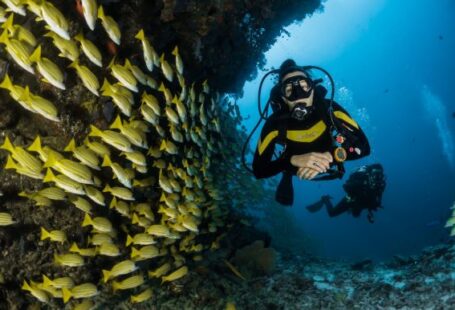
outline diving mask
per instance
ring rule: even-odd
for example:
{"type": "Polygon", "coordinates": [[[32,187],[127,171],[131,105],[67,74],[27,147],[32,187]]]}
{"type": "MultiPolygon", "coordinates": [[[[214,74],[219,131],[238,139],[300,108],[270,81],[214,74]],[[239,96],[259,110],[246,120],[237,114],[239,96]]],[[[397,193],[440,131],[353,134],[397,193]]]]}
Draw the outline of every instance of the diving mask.
{"type": "Polygon", "coordinates": [[[281,84],[281,93],[283,97],[290,101],[295,101],[300,99],[304,99],[310,97],[313,89],[314,88],[314,84],[312,80],[302,75],[298,75],[284,80],[281,84]]]}

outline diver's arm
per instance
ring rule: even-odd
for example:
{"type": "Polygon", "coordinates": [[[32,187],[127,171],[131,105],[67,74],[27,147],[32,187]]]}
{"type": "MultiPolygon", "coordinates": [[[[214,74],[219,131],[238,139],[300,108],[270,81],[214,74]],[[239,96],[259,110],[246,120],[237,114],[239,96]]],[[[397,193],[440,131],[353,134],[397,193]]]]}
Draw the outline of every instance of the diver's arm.
{"type": "Polygon", "coordinates": [[[252,166],[254,175],[258,179],[271,177],[285,170],[290,170],[292,166],[290,163],[290,157],[284,152],[279,158],[272,160],[278,135],[278,129],[273,126],[273,122],[269,118],[266,122],[262,130],[260,138],[254,157],[252,166]]]}
{"type": "Polygon", "coordinates": [[[334,119],[335,123],[343,136],[345,136],[346,140],[347,141],[343,143],[343,147],[345,147],[347,154],[347,160],[353,160],[361,158],[370,154],[370,146],[367,138],[363,131],[357,123],[349,114],[346,110],[337,103],[333,102],[334,119]]]}

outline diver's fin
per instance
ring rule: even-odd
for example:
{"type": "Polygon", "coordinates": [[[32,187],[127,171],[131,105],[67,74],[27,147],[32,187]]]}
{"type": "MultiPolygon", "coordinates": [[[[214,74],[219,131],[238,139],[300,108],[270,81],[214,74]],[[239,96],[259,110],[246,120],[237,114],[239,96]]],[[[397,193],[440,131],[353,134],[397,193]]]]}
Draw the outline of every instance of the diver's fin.
{"type": "Polygon", "coordinates": [[[306,206],[306,208],[309,212],[314,213],[318,211],[323,207],[324,203],[322,199],[317,202],[313,204],[306,206]]]}
{"type": "Polygon", "coordinates": [[[275,199],[277,202],[283,205],[288,206],[292,206],[294,199],[294,192],[292,182],[292,174],[288,172],[283,172],[281,180],[276,190],[275,199]]]}

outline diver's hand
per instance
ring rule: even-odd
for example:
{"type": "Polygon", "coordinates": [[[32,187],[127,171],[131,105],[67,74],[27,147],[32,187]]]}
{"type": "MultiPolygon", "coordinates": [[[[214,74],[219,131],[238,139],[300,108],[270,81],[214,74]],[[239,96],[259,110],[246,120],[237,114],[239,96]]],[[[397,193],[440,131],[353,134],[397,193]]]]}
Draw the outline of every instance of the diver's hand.
{"type": "Polygon", "coordinates": [[[306,168],[299,168],[296,175],[298,176],[301,181],[303,179],[310,180],[317,176],[320,172],[319,172],[316,170],[310,168],[304,167],[306,168]]]}
{"type": "Polygon", "coordinates": [[[299,168],[308,168],[316,171],[320,173],[326,172],[329,168],[332,161],[333,163],[333,156],[328,152],[321,153],[317,152],[311,152],[306,154],[296,155],[291,156],[291,164],[299,168]]]}

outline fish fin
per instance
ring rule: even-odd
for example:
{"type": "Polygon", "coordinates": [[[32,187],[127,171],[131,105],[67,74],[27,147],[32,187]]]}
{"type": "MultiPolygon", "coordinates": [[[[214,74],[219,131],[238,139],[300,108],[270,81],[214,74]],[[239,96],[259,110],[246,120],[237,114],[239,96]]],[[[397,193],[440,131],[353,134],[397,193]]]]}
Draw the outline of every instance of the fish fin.
{"type": "Polygon", "coordinates": [[[114,121],[110,126],[109,128],[113,129],[117,129],[121,130],[123,128],[122,121],[120,115],[117,115],[116,119],[114,121]]]}
{"type": "Polygon", "coordinates": [[[32,63],[34,62],[38,62],[40,60],[41,56],[41,45],[38,45],[33,52],[29,57],[29,58],[32,63]]]}
{"type": "Polygon", "coordinates": [[[71,252],[77,252],[75,253],[79,252],[79,249],[76,243],[74,242],[73,242],[69,250],[71,252]]]}
{"type": "Polygon", "coordinates": [[[41,140],[39,135],[38,134],[34,141],[27,149],[27,150],[37,152],[41,152],[42,150],[41,144],[41,140]]]}
{"type": "Polygon", "coordinates": [[[12,82],[8,74],[6,72],[5,77],[1,83],[0,84],[0,88],[4,88],[5,89],[10,90],[14,87],[13,86],[12,82]]]}
{"type": "Polygon", "coordinates": [[[129,235],[127,235],[126,247],[127,246],[129,246],[132,242],[133,244],[134,239],[129,235]]]}
{"type": "Polygon", "coordinates": [[[103,279],[105,283],[107,283],[110,277],[110,271],[106,270],[102,270],[103,275],[103,279]]]}
{"type": "Polygon", "coordinates": [[[5,29],[12,30],[14,30],[13,26],[13,22],[14,14],[12,14],[14,13],[10,14],[6,21],[5,21],[1,27],[5,29]]]}
{"type": "Polygon", "coordinates": [[[112,197],[114,198],[112,199],[110,204],[109,207],[109,208],[113,208],[117,205],[117,201],[116,197],[112,197]]]}
{"type": "Polygon", "coordinates": [[[31,291],[31,288],[29,284],[24,280],[23,284],[22,289],[23,290],[31,291]]]}
{"type": "Polygon", "coordinates": [[[132,220],[132,224],[136,224],[139,223],[139,219],[136,213],[133,213],[132,220]]]}
{"type": "Polygon", "coordinates": [[[98,9],[97,16],[97,17],[101,19],[105,17],[104,10],[101,4],[98,9]]]}
{"type": "Polygon", "coordinates": [[[12,153],[14,153],[15,152],[14,147],[11,142],[8,136],[6,136],[4,141],[3,145],[0,146],[1,149],[4,149],[12,153]]]}
{"type": "Polygon", "coordinates": [[[80,42],[82,42],[82,41],[84,38],[82,34],[83,33],[79,33],[73,38],[76,40],[80,42]]]}
{"type": "Polygon", "coordinates": [[[90,131],[89,136],[96,136],[101,137],[102,135],[102,131],[93,125],[90,125],[90,131]]]}
{"type": "Polygon", "coordinates": [[[44,168],[48,168],[52,167],[56,164],[57,160],[53,152],[49,152],[51,153],[49,154],[47,159],[43,166],[44,168]]]}
{"type": "Polygon", "coordinates": [[[43,182],[54,182],[56,178],[51,169],[49,168],[48,168],[45,176],[43,180],[43,182]]]}
{"type": "Polygon", "coordinates": [[[132,247],[131,252],[131,258],[134,258],[140,255],[140,251],[138,250],[134,247],[132,247]]]}
{"type": "Polygon", "coordinates": [[[43,285],[47,287],[49,287],[53,285],[53,281],[49,279],[46,275],[43,274],[42,277],[43,281],[43,285]]]}
{"type": "Polygon", "coordinates": [[[62,288],[63,299],[64,303],[67,303],[71,297],[71,292],[70,290],[66,288],[62,288]]]}
{"type": "Polygon", "coordinates": [[[48,238],[50,238],[50,234],[45,228],[41,227],[41,235],[40,240],[44,240],[48,238]]]}
{"type": "Polygon", "coordinates": [[[105,153],[102,164],[101,163],[101,167],[108,167],[112,166],[112,163],[109,156],[106,154],[105,153]]]}
{"type": "Polygon", "coordinates": [[[135,38],[142,41],[143,39],[144,41],[145,36],[144,31],[142,28],[135,36],[135,38]]]}
{"type": "Polygon", "coordinates": [[[5,29],[0,36],[0,43],[8,44],[9,40],[8,36],[8,32],[7,29],[5,29]]]}
{"type": "Polygon", "coordinates": [[[18,169],[18,165],[15,163],[10,155],[8,155],[7,160],[7,162],[4,168],[7,169],[13,169],[17,170],[18,169]]]}
{"type": "Polygon", "coordinates": [[[175,47],[172,52],[172,55],[177,56],[179,52],[178,50],[178,46],[175,46],[175,47]]]}
{"type": "Polygon", "coordinates": [[[111,68],[115,63],[116,58],[115,54],[110,62],[109,61],[108,68],[111,68]]]}
{"type": "Polygon", "coordinates": [[[111,190],[111,186],[110,188],[109,184],[106,184],[105,189],[104,187],[103,192],[110,192],[111,190]]]}
{"type": "Polygon", "coordinates": [[[86,212],[84,218],[82,225],[82,227],[84,227],[90,225],[91,225],[92,221],[90,217],[90,214],[89,216],[86,212]]]}
{"type": "Polygon", "coordinates": [[[64,151],[67,152],[74,152],[76,150],[76,146],[74,138],[73,137],[65,148],[64,151]]]}

